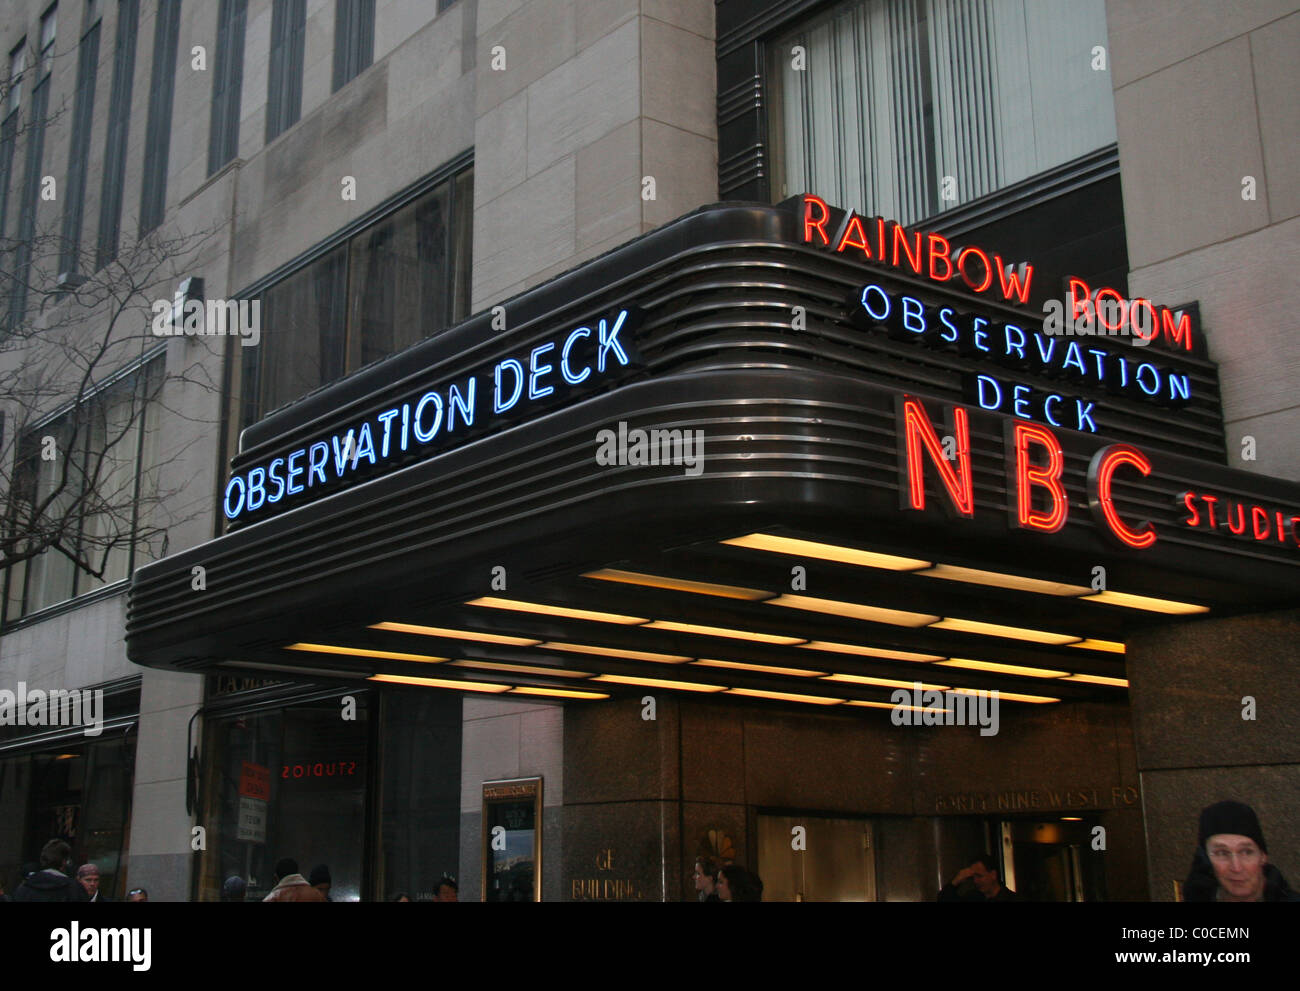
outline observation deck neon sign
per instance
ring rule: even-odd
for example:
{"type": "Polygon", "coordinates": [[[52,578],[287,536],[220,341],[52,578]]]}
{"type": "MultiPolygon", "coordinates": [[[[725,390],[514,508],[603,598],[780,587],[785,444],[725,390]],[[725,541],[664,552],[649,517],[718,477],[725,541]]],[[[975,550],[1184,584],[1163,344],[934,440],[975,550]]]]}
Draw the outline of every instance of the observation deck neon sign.
{"type": "Polygon", "coordinates": [[[233,474],[225,488],[222,506],[227,520],[234,521],[286,501],[303,502],[337,489],[349,477],[381,475],[404,465],[450,449],[494,427],[516,422],[524,409],[531,415],[553,407],[557,400],[595,390],[641,362],[632,336],[640,321],[640,311],[625,307],[614,314],[541,343],[524,354],[504,358],[477,372],[411,395],[404,401],[354,424],[345,431],[324,435],[283,456],[278,456],[233,474]]]}

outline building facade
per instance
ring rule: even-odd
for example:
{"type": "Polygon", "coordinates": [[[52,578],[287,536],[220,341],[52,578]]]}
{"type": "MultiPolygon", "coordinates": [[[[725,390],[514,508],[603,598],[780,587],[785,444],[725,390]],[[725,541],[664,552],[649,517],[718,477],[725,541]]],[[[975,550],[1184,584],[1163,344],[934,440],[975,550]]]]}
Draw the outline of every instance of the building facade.
{"type": "MultiPolygon", "coordinates": [[[[54,514],[61,461],[37,454],[46,435],[84,467],[117,436],[116,474],[96,474],[83,488],[128,490],[129,540],[105,541],[119,508],[77,513],[76,547],[106,547],[97,575],[53,549],[7,567],[0,688],[103,690],[102,727],[0,726],[4,885],[56,834],[107,877],[165,900],[213,900],[232,873],[265,894],[278,857],[330,866],[335,899],[431,898],[441,874],[457,876],[463,900],[680,900],[695,897],[690,865],[701,855],[755,867],[771,900],[928,900],[977,851],[994,853],[1009,886],[1037,900],[1169,900],[1187,870],[1199,808],[1226,797],[1253,804],[1276,851],[1296,848],[1300,478],[1286,277],[1296,259],[1294,63],[1300,8],[1258,2],[1225,19],[1216,5],[1095,2],[568,0],[117,0],[14,3],[3,40],[10,54],[0,178],[10,334],[61,326],[114,346],[69,401],[15,387],[8,401],[10,488],[54,514]],[[160,256],[174,264],[137,285],[134,325],[82,298],[160,256]],[[926,725],[927,691],[967,725],[926,725]],[[1090,338],[1048,322],[1092,313],[1090,338]]],[[[45,380],[7,353],[13,383],[45,380]]]]}

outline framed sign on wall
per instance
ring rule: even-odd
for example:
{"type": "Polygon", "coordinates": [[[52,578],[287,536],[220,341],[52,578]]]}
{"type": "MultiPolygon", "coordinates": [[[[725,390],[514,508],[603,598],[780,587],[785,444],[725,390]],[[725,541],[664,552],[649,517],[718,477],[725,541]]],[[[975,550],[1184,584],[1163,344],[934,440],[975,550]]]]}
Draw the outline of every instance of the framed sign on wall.
{"type": "Polygon", "coordinates": [[[483,782],[482,899],[488,902],[541,901],[542,837],[542,777],[483,782]]]}

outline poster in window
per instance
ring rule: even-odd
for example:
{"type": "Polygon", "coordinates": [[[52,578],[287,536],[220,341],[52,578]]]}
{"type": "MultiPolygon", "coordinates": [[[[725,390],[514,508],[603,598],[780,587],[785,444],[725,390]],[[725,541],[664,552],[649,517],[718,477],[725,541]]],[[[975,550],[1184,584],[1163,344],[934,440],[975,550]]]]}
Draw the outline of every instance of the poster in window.
{"type": "Polygon", "coordinates": [[[542,778],[483,782],[483,900],[489,902],[540,901],[542,798],[542,778]]]}

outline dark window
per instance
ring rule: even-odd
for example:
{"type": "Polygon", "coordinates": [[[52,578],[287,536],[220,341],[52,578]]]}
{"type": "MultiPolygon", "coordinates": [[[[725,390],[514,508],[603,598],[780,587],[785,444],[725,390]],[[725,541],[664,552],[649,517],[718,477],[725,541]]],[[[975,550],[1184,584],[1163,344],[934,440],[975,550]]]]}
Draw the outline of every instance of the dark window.
{"type": "Polygon", "coordinates": [[[19,219],[11,278],[11,291],[9,297],[9,327],[16,327],[23,321],[26,310],[33,242],[35,235],[35,212],[40,193],[43,146],[50,85],[50,78],[47,70],[39,79],[33,91],[24,178],[19,201],[19,219]]]}
{"type": "Polygon", "coordinates": [[[260,346],[241,348],[239,402],[232,427],[236,431],[318,387],[432,334],[469,315],[472,169],[465,169],[318,256],[312,261],[259,292],[262,327],[260,346]]]}
{"type": "Polygon", "coordinates": [[[124,183],[138,21],[138,0],[119,0],[115,45],[114,64],[104,161],[96,267],[101,268],[117,256],[123,200],[122,195],[124,183]]]}
{"type": "Polygon", "coordinates": [[[97,0],[87,2],[88,26],[81,40],[65,193],[65,202],[59,270],[62,277],[74,275],[81,267],[80,252],[88,154],[98,67],[100,28],[97,0]]]}
{"type": "Polygon", "coordinates": [[[165,212],[167,174],[181,7],[181,0],[159,0],[155,32],[148,119],[146,132],[139,233],[142,237],[162,223],[165,212]]]}
{"type": "Polygon", "coordinates": [[[211,114],[208,174],[212,174],[237,156],[247,0],[221,0],[211,114]]]}
{"type": "Polygon", "coordinates": [[[336,19],[332,90],[336,91],[369,67],[373,59],[375,5],[373,0],[336,0],[336,19]]]}
{"type": "Polygon", "coordinates": [[[267,108],[266,139],[268,143],[297,122],[301,114],[306,8],[306,0],[274,0],[272,19],[267,108]]]}
{"type": "Polygon", "coordinates": [[[0,125],[0,240],[3,240],[7,216],[8,194],[11,181],[13,159],[15,150],[18,114],[14,113],[7,116],[0,125]]]}

